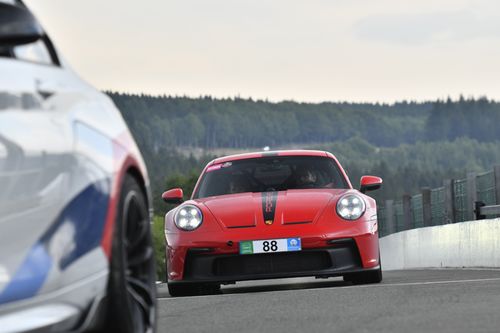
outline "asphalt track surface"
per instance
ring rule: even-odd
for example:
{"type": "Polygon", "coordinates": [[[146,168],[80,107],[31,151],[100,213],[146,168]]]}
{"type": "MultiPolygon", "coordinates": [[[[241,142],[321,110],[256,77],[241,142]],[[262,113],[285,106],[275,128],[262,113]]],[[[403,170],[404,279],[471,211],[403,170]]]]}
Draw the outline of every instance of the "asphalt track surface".
{"type": "Polygon", "coordinates": [[[428,270],[385,271],[382,284],[354,286],[339,279],[318,280],[306,278],[244,282],[223,287],[221,295],[198,296],[175,298],[169,296],[165,285],[159,285],[159,319],[158,332],[229,332],[233,333],[254,332],[397,332],[409,333],[414,332],[500,332],[500,270],[488,269],[434,269],[428,270]]]}

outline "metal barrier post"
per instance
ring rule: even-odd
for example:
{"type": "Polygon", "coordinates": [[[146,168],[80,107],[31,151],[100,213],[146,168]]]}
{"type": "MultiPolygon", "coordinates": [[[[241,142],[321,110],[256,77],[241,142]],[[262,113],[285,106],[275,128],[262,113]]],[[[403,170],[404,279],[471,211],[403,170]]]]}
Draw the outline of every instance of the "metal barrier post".
{"type": "Polygon", "coordinates": [[[467,181],[466,185],[467,191],[467,201],[466,203],[467,217],[469,221],[475,220],[475,203],[477,200],[476,172],[470,172],[468,173],[467,174],[467,181]]]}
{"type": "Polygon", "coordinates": [[[485,202],[477,201],[473,204],[475,204],[475,219],[478,220],[486,219],[486,215],[482,214],[481,213],[481,208],[486,206],[485,202]]]}
{"type": "Polygon", "coordinates": [[[386,220],[385,218],[387,234],[391,234],[395,232],[396,228],[395,224],[394,211],[394,204],[393,206],[394,201],[392,200],[386,200],[385,205],[386,220]]]}
{"type": "Polygon", "coordinates": [[[444,214],[446,222],[446,224],[451,223],[455,223],[456,219],[455,212],[455,203],[454,196],[455,198],[454,187],[454,180],[452,179],[447,179],[445,180],[444,181],[444,189],[445,201],[444,206],[445,210],[444,214]]]}
{"type": "Polygon", "coordinates": [[[411,229],[413,224],[412,222],[411,205],[411,196],[408,194],[404,194],[402,199],[403,209],[404,229],[405,230],[411,229]]]}
{"type": "Polygon", "coordinates": [[[494,165],[494,173],[495,189],[496,205],[500,204],[500,165],[496,165],[495,167],[494,165]]]}
{"type": "Polygon", "coordinates": [[[424,227],[425,226],[431,226],[432,222],[431,200],[431,189],[427,187],[421,189],[422,197],[423,220],[424,227]]]}

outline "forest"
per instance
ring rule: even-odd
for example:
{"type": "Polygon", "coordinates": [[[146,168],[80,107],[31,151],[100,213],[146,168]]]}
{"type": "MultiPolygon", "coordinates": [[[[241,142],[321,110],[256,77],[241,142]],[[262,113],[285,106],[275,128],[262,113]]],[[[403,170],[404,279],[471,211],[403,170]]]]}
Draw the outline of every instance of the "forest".
{"type": "Polygon", "coordinates": [[[182,186],[188,196],[200,171],[209,160],[225,152],[261,150],[265,145],[275,149],[299,148],[328,150],[336,155],[347,171],[353,184],[357,185],[361,175],[366,174],[378,175],[384,178],[384,187],[373,196],[379,200],[398,197],[405,193],[416,193],[423,186],[440,186],[445,178],[463,178],[467,171],[486,171],[500,161],[500,103],[483,98],[463,98],[422,102],[404,101],[392,104],[367,103],[361,104],[342,102],[302,103],[291,101],[275,102],[236,98],[218,99],[207,96],[197,97],[136,95],[107,92],[121,111],[133,134],[144,156],[152,180],[156,212],[161,215],[168,209],[159,199],[161,192],[175,186],[182,186]]]}

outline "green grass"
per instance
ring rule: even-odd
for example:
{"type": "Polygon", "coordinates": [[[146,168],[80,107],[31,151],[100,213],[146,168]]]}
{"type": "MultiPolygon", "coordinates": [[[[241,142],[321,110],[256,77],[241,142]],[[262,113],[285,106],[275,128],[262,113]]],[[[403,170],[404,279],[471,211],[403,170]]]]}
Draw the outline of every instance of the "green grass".
{"type": "Polygon", "coordinates": [[[155,252],[156,264],[157,280],[162,281],[166,281],[166,268],[165,249],[166,241],[165,243],[164,224],[164,217],[155,215],[153,219],[152,231],[152,235],[154,250],[155,252]]]}

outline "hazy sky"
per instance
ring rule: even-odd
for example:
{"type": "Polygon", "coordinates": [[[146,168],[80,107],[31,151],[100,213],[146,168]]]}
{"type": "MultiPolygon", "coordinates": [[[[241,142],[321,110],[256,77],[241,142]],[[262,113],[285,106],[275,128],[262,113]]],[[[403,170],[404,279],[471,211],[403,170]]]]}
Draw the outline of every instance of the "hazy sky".
{"type": "Polygon", "coordinates": [[[26,0],[66,58],[83,77],[98,88],[132,92],[196,96],[208,94],[220,97],[239,96],[275,100],[291,99],[299,101],[392,101],[404,99],[423,100],[463,95],[486,96],[500,100],[500,1],[496,0],[300,0],[98,0],[26,0]]]}

